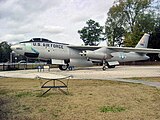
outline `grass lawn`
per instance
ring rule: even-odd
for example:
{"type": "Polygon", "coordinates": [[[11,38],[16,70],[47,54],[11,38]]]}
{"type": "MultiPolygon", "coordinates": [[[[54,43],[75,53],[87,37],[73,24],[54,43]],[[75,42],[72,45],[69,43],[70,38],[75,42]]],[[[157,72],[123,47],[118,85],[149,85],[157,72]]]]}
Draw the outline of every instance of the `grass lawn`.
{"type": "Polygon", "coordinates": [[[69,95],[66,95],[57,90],[52,90],[42,97],[38,96],[43,93],[40,87],[40,81],[35,79],[22,79],[4,78],[0,78],[0,120],[127,120],[125,119],[132,120],[160,120],[160,89],[139,84],[134,84],[117,82],[97,80],[69,80],[69,95]]]}

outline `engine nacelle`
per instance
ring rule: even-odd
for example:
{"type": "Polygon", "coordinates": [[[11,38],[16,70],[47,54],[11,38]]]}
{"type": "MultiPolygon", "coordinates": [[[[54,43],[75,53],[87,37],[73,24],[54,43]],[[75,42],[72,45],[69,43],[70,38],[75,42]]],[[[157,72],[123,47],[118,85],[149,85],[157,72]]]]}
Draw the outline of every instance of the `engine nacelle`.
{"type": "Polygon", "coordinates": [[[113,57],[109,54],[101,52],[95,51],[86,51],[82,54],[85,54],[83,55],[90,59],[104,60],[112,58],[113,57]]]}
{"type": "Polygon", "coordinates": [[[69,66],[92,66],[93,65],[92,61],[88,61],[87,59],[70,59],[70,60],[69,64],[68,62],[69,66]]]}

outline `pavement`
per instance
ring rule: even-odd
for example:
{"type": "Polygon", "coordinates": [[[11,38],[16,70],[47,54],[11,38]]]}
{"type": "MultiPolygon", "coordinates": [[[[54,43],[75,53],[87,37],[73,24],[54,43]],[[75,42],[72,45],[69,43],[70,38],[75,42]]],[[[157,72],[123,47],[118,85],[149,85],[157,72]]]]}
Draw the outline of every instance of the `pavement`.
{"type": "Polygon", "coordinates": [[[62,71],[57,68],[52,68],[50,71],[44,70],[44,72],[39,72],[35,69],[30,70],[26,70],[8,71],[1,71],[0,73],[0,77],[4,77],[23,78],[36,78],[37,76],[50,79],[62,78],[68,76],[72,75],[73,77],[73,79],[89,79],[104,80],[119,81],[123,82],[136,83],[140,83],[145,85],[152,86],[159,88],[160,88],[160,82],[152,82],[141,80],[137,80],[127,79],[127,80],[124,78],[141,77],[160,77],[160,66],[118,66],[115,68],[111,69],[107,69],[104,72],[100,66],[95,66],[97,67],[93,67],[85,68],[86,67],[80,68],[75,68],[75,69],[71,71],[67,70],[68,71],[62,71]]]}

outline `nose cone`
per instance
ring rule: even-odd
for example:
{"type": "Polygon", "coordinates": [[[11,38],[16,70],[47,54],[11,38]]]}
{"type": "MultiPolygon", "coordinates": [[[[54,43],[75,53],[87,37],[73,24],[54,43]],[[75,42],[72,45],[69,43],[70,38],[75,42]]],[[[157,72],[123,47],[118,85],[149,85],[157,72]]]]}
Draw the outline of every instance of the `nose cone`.
{"type": "Polygon", "coordinates": [[[11,50],[19,54],[23,55],[24,53],[24,46],[20,44],[16,44],[18,45],[13,45],[11,46],[11,50]]]}
{"type": "Polygon", "coordinates": [[[14,45],[13,45],[10,47],[12,51],[15,51],[16,50],[16,46],[14,45]]]}

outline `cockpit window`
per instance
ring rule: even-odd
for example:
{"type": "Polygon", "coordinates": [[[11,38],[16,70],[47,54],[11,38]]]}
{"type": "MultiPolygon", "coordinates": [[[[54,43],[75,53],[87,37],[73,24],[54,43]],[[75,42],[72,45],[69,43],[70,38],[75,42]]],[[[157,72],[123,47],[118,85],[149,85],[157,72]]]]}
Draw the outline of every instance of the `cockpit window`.
{"type": "Polygon", "coordinates": [[[22,43],[35,42],[47,42],[51,43],[53,42],[47,39],[41,38],[32,38],[31,40],[27,41],[19,42],[22,43]]]}
{"type": "MultiPolygon", "coordinates": [[[[35,43],[33,42],[37,43],[53,43],[57,44],[70,45],[68,44],[56,42],[53,42],[50,40],[43,38],[32,38],[31,40],[27,41],[20,42],[20,44],[31,43],[35,43]]],[[[41,44],[37,45],[39,46],[41,44]]]]}
{"type": "Polygon", "coordinates": [[[39,41],[37,42],[41,41],[41,38],[33,38],[29,41],[35,42],[39,41]]]}

